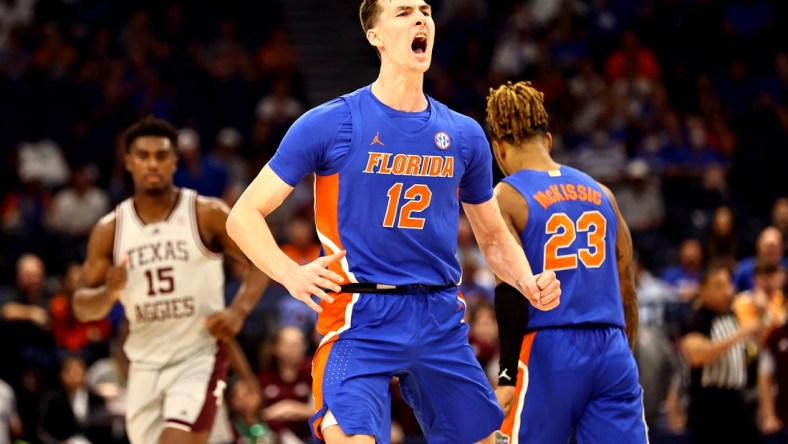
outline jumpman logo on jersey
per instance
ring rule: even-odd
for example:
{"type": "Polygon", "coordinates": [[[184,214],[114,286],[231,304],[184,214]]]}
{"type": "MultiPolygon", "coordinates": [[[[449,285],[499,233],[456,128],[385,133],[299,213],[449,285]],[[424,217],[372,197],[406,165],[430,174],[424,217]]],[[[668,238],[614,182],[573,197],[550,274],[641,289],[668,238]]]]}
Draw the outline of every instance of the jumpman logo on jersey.
{"type": "Polygon", "coordinates": [[[511,381],[512,380],[510,376],[507,373],[508,369],[502,369],[504,370],[500,372],[499,377],[500,378],[504,378],[511,381]]]}
{"type": "Polygon", "coordinates": [[[383,146],[385,146],[385,144],[380,140],[379,136],[379,132],[377,132],[373,140],[370,144],[370,146],[377,144],[379,144],[383,146]]]}

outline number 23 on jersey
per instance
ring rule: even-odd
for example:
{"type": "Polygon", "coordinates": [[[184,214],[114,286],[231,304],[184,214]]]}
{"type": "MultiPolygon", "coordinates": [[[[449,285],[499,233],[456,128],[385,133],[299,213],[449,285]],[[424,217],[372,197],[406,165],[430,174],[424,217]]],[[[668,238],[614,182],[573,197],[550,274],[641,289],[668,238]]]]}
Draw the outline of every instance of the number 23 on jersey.
{"type": "Polygon", "coordinates": [[[606,260],[606,228],[607,222],[604,216],[598,211],[586,211],[575,222],[565,213],[555,213],[548,220],[546,224],[546,234],[551,235],[544,247],[544,270],[560,270],[573,269],[578,266],[578,261],[589,268],[597,268],[606,260]],[[571,247],[577,239],[578,234],[586,234],[588,248],[577,248],[575,252],[562,253],[560,250],[571,247]]]}

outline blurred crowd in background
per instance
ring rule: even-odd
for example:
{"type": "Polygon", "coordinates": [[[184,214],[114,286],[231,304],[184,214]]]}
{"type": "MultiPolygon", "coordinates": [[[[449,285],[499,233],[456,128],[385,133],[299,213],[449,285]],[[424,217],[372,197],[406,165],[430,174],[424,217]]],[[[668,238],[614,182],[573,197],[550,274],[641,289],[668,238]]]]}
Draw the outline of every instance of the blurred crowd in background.
{"type": "MultiPolygon", "coordinates": [[[[709,261],[724,262],[732,273],[731,307],[767,323],[758,330],[765,340],[746,343],[753,420],[763,424],[756,385],[758,356],[771,328],[782,326],[788,220],[788,3],[780,0],[495,0],[434,0],[437,41],[424,89],[434,98],[482,123],[488,89],[508,80],[531,80],[545,95],[557,161],[582,169],[612,188],[632,232],[638,259],[637,277],[641,316],[641,338],[636,350],[653,442],[686,442],[690,371],[679,347],[686,323],[699,304],[700,272],[709,261]]],[[[0,0],[0,364],[0,444],[11,436],[33,442],[60,442],[70,433],[105,433],[99,442],[123,442],[122,316],[84,325],[72,318],[70,303],[91,226],[133,191],[123,163],[122,130],[147,114],[167,119],[179,127],[177,184],[232,203],[275,151],[285,131],[311,104],[279,0],[223,1],[0,0]],[[69,407],[61,397],[76,390],[88,390],[100,415],[73,412],[66,431],[56,412],[69,407]]],[[[240,442],[263,442],[280,434],[310,442],[308,426],[296,407],[310,403],[310,358],[315,346],[312,312],[273,283],[237,338],[259,378],[261,400],[243,381],[229,386],[227,404],[240,442]]],[[[468,299],[472,343],[494,382],[497,369],[497,328],[491,303],[494,281],[463,218],[456,252],[464,270],[462,289],[468,299]]],[[[285,252],[300,263],[311,261],[320,253],[313,222],[311,178],[307,178],[270,220],[285,252]]],[[[420,442],[418,424],[395,391],[395,442],[420,442]]],[[[227,297],[237,289],[244,266],[227,261],[227,297]]],[[[770,423],[769,434],[782,428],[770,423]]]]}

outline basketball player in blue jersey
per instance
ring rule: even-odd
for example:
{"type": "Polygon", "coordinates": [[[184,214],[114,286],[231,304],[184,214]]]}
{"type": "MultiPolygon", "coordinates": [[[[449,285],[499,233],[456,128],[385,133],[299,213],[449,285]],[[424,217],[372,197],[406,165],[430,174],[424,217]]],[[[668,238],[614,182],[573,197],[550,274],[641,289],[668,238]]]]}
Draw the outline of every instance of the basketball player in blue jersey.
{"type": "Polygon", "coordinates": [[[535,271],[553,270],[561,282],[563,294],[561,306],[549,312],[532,310],[506,282],[496,287],[496,309],[499,325],[501,352],[498,397],[507,415],[500,432],[509,437],[511,443],[565,444],[575,428],[578,443],[647,443],[637,368],[632,352],[638,325],[636,296],[633,273],[631,236],[610,190],[582,172],[554,162],[550,155],[552,137],[548,130],[548,116],[543,105],[543,94],[524,82],[502,85],[488,97],[487,119],[491,129],[493,150],[500,169],[507,176],[496,186],[495,194],[503,216],[510,230],[519,240],[535,271]]]}
{"type": "Polygon", "coordinates": [[[461,202],[490,267],[540,311],[558,307],[561,288],[552,271],[534,277],[525,256],[501,218],[492,191],[490,147],[480,126],[473,120],[452,111],[423,94],[423,75],[430,65],[435,29],[430,6],[422,0],[363,0],[360,9],[362,28],[382,59],[379,77],[373,84],[319,106],[303,115],[286,134],[277,152],[238,201],[228,218],[228,231],[255,264],[288,289],[291,295],[318,311],[317,330],[323,337],[313,362],[313,392],[317,411],[310,422],[316,439],[329,443],[388,443],[390,426],[390,379],[398,376],[405,399],[412,405],[429,443],[469,444],[480,441],[491,442],[504,416],[467,340],[468,328],[462,321],[466,306],[455,285],[460,281],[460,268],[455,256],[461,202]],[[315,171],[316,227],[326,255],[301,267],[278,249],[264,218],[280,205],[302,177],[315,171]],[[313,294],[320,298],[319,306],[310,298],[313,294]]]}
{"type": "Polygon", "coordinates": [[[74,313],[81,322],[104,318],[119,300],[123,305],[129,326],[129,334],[124,344],[124,351],[130,362],[126,419],[126,428],[131,444],[201,444],[206,442],[226,385],[227,358],[223,341],[228,341],[239,331],[245,318],[259,299],[270,280],[254,267],[250,266],[230,307],[224,305],[222,253],[248,263],[242,252],[226,232],[227,206],[218,199],[202,197],[192,190],[174,187],[172,181],[177,165],[175,128],[164,120],[145,118],[132,125],[124,134],[125,164],[134,183],[134,194],[96,224],[90,236],[87,254],[73,302],[74,313]]]}

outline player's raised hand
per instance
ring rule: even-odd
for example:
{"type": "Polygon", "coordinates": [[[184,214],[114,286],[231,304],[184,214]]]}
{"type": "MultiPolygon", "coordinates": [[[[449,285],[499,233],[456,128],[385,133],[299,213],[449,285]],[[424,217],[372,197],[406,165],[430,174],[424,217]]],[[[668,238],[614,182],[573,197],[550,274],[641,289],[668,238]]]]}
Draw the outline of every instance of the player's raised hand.
{"type": "Polygon", "coordinates": [[[112,295],[114,300],[119,300],[121,293],[126,286],[128,277],[127,268],[129,261],[129,256],[124,256],[121,261],[120,264],[111,266],[107,271],[105,282],[107,292],[112,295]]]}
{"type": "Polygon", "coordinates": [[[212,314],[202,321],[211,334],[219,340],[225,342],[236,336],[241,329],[246,316],[237,309],[231,306],[221,311],[212,314]]]}
{"type": "Polygon", "coordinates": [[[540,302],[541,294],[540,290],[536,283],[535,277],[528,271],[522,278],[515,280],[515,287],[528,299],[532,306],[538,309],[542,309],[540,302]]]}
{"type": "Polygon", "coordinates": [[[314,295],[321,299],[330,303],[334,303],[334,298],[327,294],[325,290],[336,293],[341,292],[340,284],[344,283],[344,279],[339,274],[327,269],[328,266],[341,260],[345,255],[346,251],[341,251],[330,255],[321,257],[310,263],[299,267],[287,277],[286,282],[281,282],[288,290],[293,297],[303,302],[318,313],[322,312],[322,308],[312,300],[311,296],[314,295]]]}
{"type": "Polygon", "coordinates": [[[560,303],[560,298],[562,291],[560,287],[560,282],[557,278],[555,272],[551,270],[547,270],[535,276],[536,283],[540,291],[540,303],[542,307],[541,309],[545,311],[551,310],[557,307],[560,303]]]}

